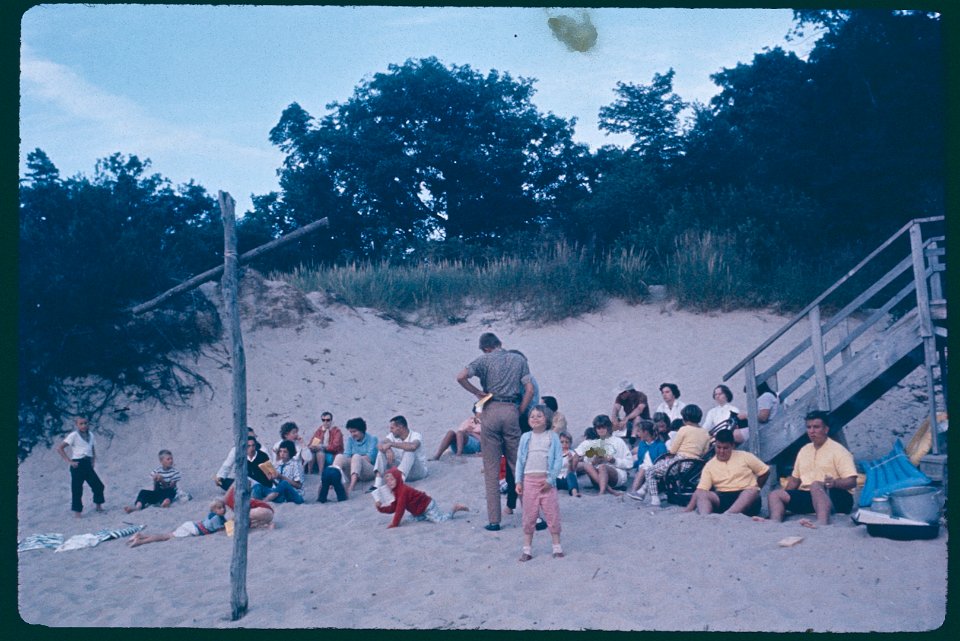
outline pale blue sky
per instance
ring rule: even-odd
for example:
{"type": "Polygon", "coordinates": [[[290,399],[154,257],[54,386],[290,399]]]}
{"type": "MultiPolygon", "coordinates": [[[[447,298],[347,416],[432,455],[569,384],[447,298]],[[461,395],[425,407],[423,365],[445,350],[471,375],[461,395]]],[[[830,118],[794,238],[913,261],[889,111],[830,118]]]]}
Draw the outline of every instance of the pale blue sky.
{"type": "Polygon", "coordinates": [[[467,64],[484,74],[491,69],[537,80],[534,102],[540,110],[578,119],[576,138],[593,146],[629,143],[629,138],[606,136],[596,128],[598,109],[613,100],[616,82],[649,83],[654,73],[676,69],[674,88],[684,99],[706,101],[718,90],[708,77],[723,68],[750,61],[755,53],[778,45],[806,56],[814,41],[791,43],[784,40],[793,23],[789,9],[591,9],[587,12],[598,33],[597,45],[587,53],[572,52],[552,36],[546,19],[562,14],[581,17],[577,9],[507,8],[326,7],[84,5],[40,5],[29,10],[22,19],[21,80],[21,167],[27,153],[40,146],[64,174],[92,173],[95,160],[117,151],[153,160],[153,169],[179,184],[193,178],[213,193],[222,188],[236,197],[240,213],[250,207],[249,195],[278,189],[276,173],[283,156],[266,140],[284,108],[295,100],[314,116],[325,115],[327,103],[346,100],[362,79],[408,59],[435,56],[446,64],[467,64]]]}

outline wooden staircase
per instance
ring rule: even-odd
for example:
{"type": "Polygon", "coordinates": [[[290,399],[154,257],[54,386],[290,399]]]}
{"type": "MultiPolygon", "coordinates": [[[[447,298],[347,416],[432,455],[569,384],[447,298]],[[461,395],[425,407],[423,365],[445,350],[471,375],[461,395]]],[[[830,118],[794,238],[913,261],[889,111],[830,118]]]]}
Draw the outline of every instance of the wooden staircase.
{"type": "MultiPolygon", "coordinates": [[[[806,442],[804,415],[813,409],[829,410],[835,438],[844,443],[842,427],[918,367],[925,369],[928,416],[935,427],[938,395],[946,405],[947,350],[947,311],[942,282],[945,262],[944,216],[911,220],[768,339],[722,377],[725,382],[743,369],[746,382],[747,412],[751,435],[748,443],[751,451],[768,463],[777,462],[778,454],[791,454],[800,442],[806,442]],[[775,418],[758,428],[756,387],[765,380],[780,392],[781,410],[775,418]],[[758,374],[759,364],[770,352],[783,353],[783,342],[788,331],[805,321],[808,335],[758,374]],[[864,276],[879,265],[890,265],[899,258],[894,267],[868,285],[863,287],[864,276]],[[821,317],[821,310],[841,308],[825,321],[821,317]]],[[[940,455],[938,439],[933,438],[932,455],[940,455]]]]}

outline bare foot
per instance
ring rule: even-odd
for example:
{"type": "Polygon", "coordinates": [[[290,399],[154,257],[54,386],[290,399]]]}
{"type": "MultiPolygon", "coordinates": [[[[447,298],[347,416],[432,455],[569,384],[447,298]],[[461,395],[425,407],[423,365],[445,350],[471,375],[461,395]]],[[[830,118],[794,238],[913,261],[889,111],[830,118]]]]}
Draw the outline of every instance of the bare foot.
{"type": "Polygon", "coordinates": [[[171,504],[171,503],[170,499],[166,499],[161,503],[161,507],[164,508],[168,508],[171,504]]]}
{"type": "Polygon", "coordinates": [[[132,506],[126,506],[123,508],[124,512],[129,514],[130,513],[137,510],[138,509],[132,506]]]}
{"type": "Polygon", "coordinates": [[[459,503],[455,503],[452,509],[454,513],[461,511],[469,511],[469,508],[463,504],[459,503]]]}
{"type": "Polygon", "coordinates": [[[73,513],[75,518],[82,518],[82,512],[75,512],[73,513]]]}
{"type": "Polygon", "coordinates": [[[751,520],[755,522],[765,522],[769,519],[759,516],[753,516],[752,515],[751,520]]]}
{"type": "Polygon", "coordinates": [[[507,514],[513,514],[514,510],[512,508],[506,507],[504,509],[504,513],[507,514]]]}
{"type": "Polygon", "coordinates": [[[607,488],[607,492],[608,490],[612,495],[620,497],[623,493],[622,491],[619,491],[612,488],[607,488]]]}
{"type": "Polygon", "coordinates": [[[799,521],[799,524],[804,527],[811,529],[817,529],[817,525],[808,519],[804,518],[799,521]]]}
{"type": "Polygon", "coordinates": [[[128,547],[136,547],[142,544],[141,541],[141,536],[139,532],[133,535],[127,542],[128,547]]]}

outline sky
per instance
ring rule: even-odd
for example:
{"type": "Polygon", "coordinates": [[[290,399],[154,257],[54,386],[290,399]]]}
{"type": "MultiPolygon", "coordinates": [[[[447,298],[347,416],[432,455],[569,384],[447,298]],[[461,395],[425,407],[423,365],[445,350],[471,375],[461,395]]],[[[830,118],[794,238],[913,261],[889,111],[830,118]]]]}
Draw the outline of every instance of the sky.
{"type": "Polygon", "coordinates": [[[215,195],[219,189],[232,193],[240,214],[251,208],[250,195],[279,190],[276,173],[284,157],[267,139],[285,107],[295,101],[317,119],[327,113],[329,103],[346,101],[360,82],[407,60],[435,56],[444,64],[468,65],[483,74],[492,69],[536,80],[533,102],[542,111],[577,120],[575,138],[595,149],[604,144],[629,145],[630,137],[606,135],[597,128],[598,109],[614,101],[616,82],[648,84],[655,74],[675,69],[674,90],[685,100],[707,102],[718,90],[709,75],[751,60],[755,54],[778,45],[805,58],[814,41],[789,42],[786,37],[793,24],[789,9],[588,9],[414,7],[93,5],[37,5],[23,15],[21,23],[20,172],[30,150],[43,149],[64,176],[92,175],[96,160],[117,152],[151,159],[151,169],[179,185],[193,179],[215,195]],[[586,52],[575,51],[554,36],[547,20],[561,16],[590,21],[597,33],[596,43],[586,52]]]}

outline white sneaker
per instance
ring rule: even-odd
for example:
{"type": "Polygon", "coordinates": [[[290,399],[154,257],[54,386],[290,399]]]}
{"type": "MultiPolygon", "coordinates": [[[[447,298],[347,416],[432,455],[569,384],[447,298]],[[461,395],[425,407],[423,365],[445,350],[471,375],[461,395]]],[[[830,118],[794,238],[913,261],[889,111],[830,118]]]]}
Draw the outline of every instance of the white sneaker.
{"type": "Polygon", "coordinates": [[[639,492],[628,492],[627,491],[626,496],[634,500],[641,501],[643,500],[643,496],[640,495],[639,492]]]}
{"type": "Polygon", "coordinates": [[[658,508],[661,504],[660,496],[656,493],[652,493],[650,497],[650,505],[658,508]]]}
{"type": "Polygon", "coordinates": [[[636,493],[641,499],[645,497],[647,495],[648,491],[647,485],[648,484],[644,483],[640,486],[636,492],[636,493]]]}

